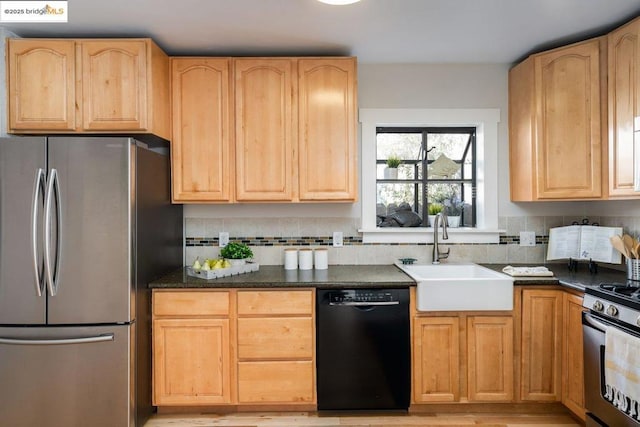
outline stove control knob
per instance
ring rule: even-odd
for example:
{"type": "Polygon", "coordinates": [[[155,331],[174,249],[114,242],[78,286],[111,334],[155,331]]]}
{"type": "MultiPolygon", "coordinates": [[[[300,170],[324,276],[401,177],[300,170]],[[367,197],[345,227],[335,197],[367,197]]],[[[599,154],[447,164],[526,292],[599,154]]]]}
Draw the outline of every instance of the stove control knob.
{"type": "Polygon", "coordinates": [[[607,315],[612,316],[617,316],[618,314],[618,309],[614,306],[613,305],[609,305],[607,308],[606,313],[607,315]]]}
{"type": "Polygon", "coordinates": [[[598,312],[602,312],[604,310],[604,306],[602,302],[597,300],[593,303],[592,309],[598,312]]]}
{"type": "Polygon", "coordinates": [[[639,316],[636,321],[636,323],[639,327],[640,325],[640,316],[639,316]]]}

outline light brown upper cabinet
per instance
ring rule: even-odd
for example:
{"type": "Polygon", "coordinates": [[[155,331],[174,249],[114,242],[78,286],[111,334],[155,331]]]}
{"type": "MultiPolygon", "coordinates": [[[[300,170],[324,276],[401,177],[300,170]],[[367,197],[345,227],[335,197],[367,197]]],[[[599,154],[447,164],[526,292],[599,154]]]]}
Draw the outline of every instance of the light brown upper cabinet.
{"type": "Polygon", "coordinates": [[[606,90],[606,75],[604,63],[606,59],[606,38],[597,38],[531,56],[510,70],[509,77],[510,175],[511,201],[598,199],[604,195],[603,182],[606,178],[602,167],[603,152],[606,148],[601,123],[605,120],[603,95],[606,90]]]}
{"type": "Polygon", "coordinates": [[[235,99],[236,165],[237,172],[236,197],[238,201],[355,201],[357,197],[356,86],[356,59],[350,57],[332,58],[257,58],[235,59],[235,99]]]}
{"type": "MultiPolygon", "coordinates": [[[[609,139],[608,162],[609,170],[608,174],[609,182],[608,188],[609,198],[620,198],[639,197],[640,193],[634,191],[634,176],[637,176],[640,166],[633,159],[640,154],[634,151],[634,129],[640,131],[640,18],[639,18],[610,33],[608,37],[608,120],[609,139]],[[634,124],[635,118],[639,118],[636,127],[634,124]]],[[[635,150],[640,150],[640,141],[638,146],[635,150]]]]}
{"type": "Polygon", "coordinates": [[[27,131],[74,131],[76,127],[76,83],[75,42],[70,40],[48,40],[8,39],[7,49],[8,71],[9,130],[12,132],[27,131]]]}
{"type": "Polygon", "coordinates": [[[173,164],[173,200],[178,203],[286,202],[355,201],[357,197],[356,82],[356,57],[316,57],[212,58],[172,58],[173,164]]]}
{"type": "Polygon", "coordinates": [[[230,201],[233,181],[232,168],[232,114],[231,109],[230,58],[172,58],[171,63],[173,139],[172,148],[173,202],[230,201]]]}
{"type": "Polygon", "coordinates": [[[304,201],[325,200],[356,200],[357,187],[356,100],[356,63],[354,57],[340,59],[300,59],[298,63],[299,122],[298,140],[299,148],[298,175],[299,179],[299,198],[304,201]]]}
{"type": "Polygon", "coordinates": [[[235,59],[235,119],[236,141],[236,196],[238,201],[293,201],[295,197],[293,183],[296,159],[296,104],[294,100],[295,69],[296,61],[289,58],[251,58],[249,59],[235,59]]]}
{"type": "Polygon", "coordinates": [[[74,132],[97,133],[132,133],[153,134],[170,140],[169,105],[169,59],[150,39],[10,39],[8,45],[8,61],[9,133],[65,133],[74,132]]]}

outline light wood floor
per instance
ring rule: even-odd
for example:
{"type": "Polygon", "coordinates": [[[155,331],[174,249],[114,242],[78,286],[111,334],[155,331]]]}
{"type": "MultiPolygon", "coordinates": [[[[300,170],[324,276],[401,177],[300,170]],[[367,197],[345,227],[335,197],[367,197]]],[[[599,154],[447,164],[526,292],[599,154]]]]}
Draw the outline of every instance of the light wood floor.
{"type": "Polygon", "coordinates": [[[211,414],[199,415],[156,415],[146,423],[144,427],[215,427],[222,426],[245,427],[336,427],[340,426],[359,427],[384,427],[388,426],[399,427],[434,427],[438,426],[455,427],[477,426],[488,427],[577,427],[581,425],[568,415],[550,414],[458,414],[414,414],[394,416],[382,416],[360,415],[347,416],[319,415],[315,413],[300,412],[298,413],[252,413],[220,415],[211,414]]]}

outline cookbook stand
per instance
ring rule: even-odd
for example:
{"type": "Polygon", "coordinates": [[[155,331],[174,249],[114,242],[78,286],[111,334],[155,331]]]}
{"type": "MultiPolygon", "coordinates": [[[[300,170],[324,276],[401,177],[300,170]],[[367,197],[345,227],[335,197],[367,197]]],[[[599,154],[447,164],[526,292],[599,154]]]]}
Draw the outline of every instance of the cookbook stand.
{"type": "MultiPolygon", "coordinates": [[[[598,264],[590,258],[587,265],[588,266],[588,270],[591,275],[594,275],[598,273],[598,264]]],[[[568,259],[567,267],[569,271],[576,272],[578,271],[578,260],[571,258],[568,259]]],[[[582,218],[581,222],[575,221],[572,222],[572,225],[582,225],[599,226],[599,222],[590,223],[588,218],[582,218]]]]}
{"type": "MultiPolygon", "coordinates": [[[[598,264],[594,261],[590,259],[587,264],[589,273],[592,275],[594,275],[598,273],[598,264]]],[[[577,272],[578,270],[578,260],[570,258],[568,260],[567,267],[569,271],[577,272]]]]}

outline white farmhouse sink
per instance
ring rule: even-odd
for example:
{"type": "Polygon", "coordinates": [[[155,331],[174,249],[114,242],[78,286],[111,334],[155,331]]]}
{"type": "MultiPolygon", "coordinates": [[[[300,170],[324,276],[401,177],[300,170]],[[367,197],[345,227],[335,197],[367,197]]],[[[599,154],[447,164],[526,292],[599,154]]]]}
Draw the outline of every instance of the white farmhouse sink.
{"type": "Polygon", "coordinates": [[[448,264],[406,265],[396,264],[417,282],[417,311],[440,311],[513,310],[513,278],[503,274],[473,263],[446,263],[448,264]]]}

